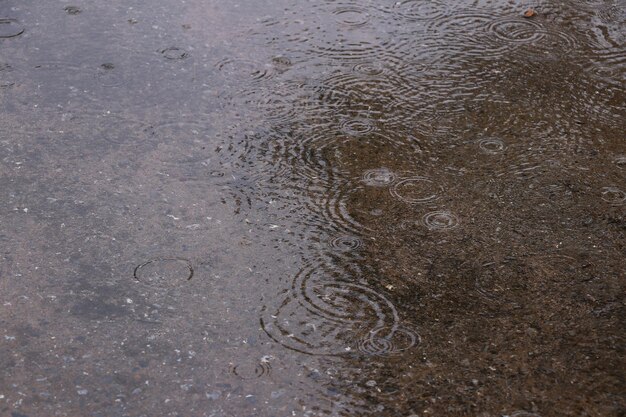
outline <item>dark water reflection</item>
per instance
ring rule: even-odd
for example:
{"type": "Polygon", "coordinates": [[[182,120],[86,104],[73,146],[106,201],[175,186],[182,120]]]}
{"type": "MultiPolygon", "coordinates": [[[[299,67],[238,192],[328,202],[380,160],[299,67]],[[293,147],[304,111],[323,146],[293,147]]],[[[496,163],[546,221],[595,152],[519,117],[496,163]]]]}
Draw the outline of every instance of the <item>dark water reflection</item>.
{"type": "Polygon", "coordinates": [[[626,10],[622,2],[608,0],[536,1],[475,0],[173,2],[5,2],[0,3],[0,325],[0,414],[10,416],[563,416],[621,416],[626,410],[623,387],[626,153],[624,103],[626,10]],[[531,6],[537,15],[522,17],[531,6]]]}

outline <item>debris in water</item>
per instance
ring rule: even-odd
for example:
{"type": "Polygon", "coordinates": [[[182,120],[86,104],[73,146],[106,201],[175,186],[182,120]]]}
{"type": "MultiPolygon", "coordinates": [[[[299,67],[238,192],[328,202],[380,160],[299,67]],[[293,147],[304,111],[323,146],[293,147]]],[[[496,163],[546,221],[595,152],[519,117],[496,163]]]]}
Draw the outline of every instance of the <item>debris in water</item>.
{"type": "Polygon", "coordinates": [[[529,18],[535,17],[537,14],[537,13],[534,9],[530,8],[526,10],[523,15],[524,17],[529,18]]]}

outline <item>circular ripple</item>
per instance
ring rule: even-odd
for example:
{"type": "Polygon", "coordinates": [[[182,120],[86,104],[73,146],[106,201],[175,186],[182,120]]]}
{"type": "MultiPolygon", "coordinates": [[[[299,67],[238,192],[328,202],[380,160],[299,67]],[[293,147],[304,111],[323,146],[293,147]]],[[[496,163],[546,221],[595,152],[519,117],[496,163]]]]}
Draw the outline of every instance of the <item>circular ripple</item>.
{"type": "Polygon", "coordinates": [[[223,74],[229,78],[242,81],[258,81],[273,77],[273,73],[271,67],[246,59],[241,59],[227,58],[217,63],[216,68],[223,74]]]}
{"type": "Polygon", "coordinates": [[[626,193],[620,189],[616,187],[602,187],[602,199],[607,202],[611,203],[613,205],[619,205],[623,204],[626,200],[626,193]]]}
{"type": "Polygon", "coordinates": [[[115,87],[121,85],[124,79],[115,69],[115,65],[111,63],[106,63],[100,65],[96,72],[95,76],[99,83],[105,87],[115,87]]]}
{"type": "Polygon", "coordinates": [[[309,265],[297,274],[286,296],[276,305],[264,307],[260,325],[269,337],[289,349],[312,355],[339,355],[353,352],[356,348],[354,333],[354,329],[398,329],[399,320],[395,306],[381,294],[364,284],[358,283],[362,272],[354,267],[350,270],[342,270],[326,265],[309,265]]]}
{"type": "Polygon", "coordinates": [[[448,230],[457,227],[459,222],[457,217],[451,213],[446,211],[436,211],[425,214],[422,219],[422,224],[431,230],[448,230]]]}
{"type": "Polygon", "coordinates": [[[626,156],[620,156],[616,158],[614,162],[620,168],[626,168],[626,156]]]}
{"type": "Polygon", "coordinates": [[[543,28],[540,24],[533,20],[521,18],[512,18],[508,17],[493,21],[487,26],[487,30],[494,35],[495,38],[503,42],[518,43],[530,43],[538,41],[545,35],[542,32],[543,28]]]}
{"type": "Polygon", "coordinates": [[[13,19],[5,18],[0,18],[0,39],[5,38],[11,38],[16,37],[22,34],[25,30],[24,26],[21,25],[17,20],[13,19]]]}
{"type": "Polygon", "coordinates": [[[189,56],[188,52],[183,49],[178,47],[172,46],[159,51],[163,57],[169,60],[182,60],[188,58],[189,56]]]}
{"type": "Polygon", "coordinates": [[[390,192],[393,197],[410,204],[428,203],[437,200],[442,190],[442,188],[433,183],[433,181],[425,177],[414,177],[403,179],[395,184],[390,188],[390,192]]]}
{"type": "Polygon", "coordinates": [[[445,1],[437,0],[405,0],[403,1],[399,1],[394,4],[394,12],[400,17],[407,20],[412,21],[434,20],[445,16],[448,12],[448,7],[445,1]]]}
{"type": "Polygon", "coordinates": [[[396,179],[396,174],[387,168],[384,167],[375,169],[367,170],[362,177],[362,181],[365,185],[377,187],[383,187],[391,185],[396,179]]]}
{"type": "Polygon", "coordinates": [[[482,151],[486,153],[492,154],[496,154],[501,152],[505,149],[505,145],[503,141],[499,139],[495,138],[486,138],[488,139],[483,139],[479,141],[479,146],[482,151]]]}
{"type": "Polygon", "coordinates": [[[362,240],[357,237],[345,235],[346,236],[340,236],[335,238],[330,241],[330,246],[334,249],[336,249],[340,251],[345,252],[353,251],[360,248],[363,244],[362,240]]]}
{"type": "Polygon", "coordinates": [[[341,130],[347,134],[353,136],[357,136],[364,135],[372,131],[374,128],[371,123],[366,120],[361,120],[358,119],[345,121],[341,124],[341,130]]]}
{"type": "Polygon", "coordinates": [[[345,7],[339,7],[332,11],[332,13],[337,21],[341,24],[355,27],[362,26],[368,23],[370,19],[370,15],[363,9],[359,7],[355,6],[349,6],[345,7]]]}
{"type": "Polygon", "coordinates": [[[251,380],[259,378],[270,375],[272,369],[268,357],[263,357],[260,361],[256,362],[246,362],[231,366],[231,372],[235,375],[242,379],[247,380],[251,380]]]}
{"type": "Polygon", "coordinates": [[[201,164],[207,161],[211,152],[210,145],[214,143],[214,135],[211,128],[207,125],[200,122],[190,121],[172,121],[159,124],[152,127],[153,134],[160,140],[160,142],[154,156],[160,161],[167,164],[177,166],[195,164],[201,164]]]}
{"type": "Polygon", "coordinates": [[[369,331],[362,337],[358,344],[358,349],[362,352],[368,355],[385,356],[397,355],[419,344],[421,342],[419,335],[406,328],[397,326],[395,327],[377,328],[369,331]]]}
{"type": "Polygon", "coordinates": [[[140,282],[151,286],[160,287],[170,287],[178,285],[189,280],[193,277],[194,271],[192,266],[189,260],[182,258],[155,258],[137,266],[134,270],[133,274],[135,279],[140,282]]]}

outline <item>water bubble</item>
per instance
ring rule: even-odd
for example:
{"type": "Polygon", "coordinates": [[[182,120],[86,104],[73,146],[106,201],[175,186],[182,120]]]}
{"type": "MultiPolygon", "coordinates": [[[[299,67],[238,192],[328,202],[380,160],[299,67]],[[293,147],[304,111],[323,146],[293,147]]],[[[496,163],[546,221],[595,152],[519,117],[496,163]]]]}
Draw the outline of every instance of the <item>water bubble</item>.
{"type": "Polygon", "coordinates": [[[183,49],[178,47],[172,46],[159,51],[166,59],[171,60],[182,60],[188,58],[189,56],[188,52],[183,49]]]}
{"type": "Polygon", "coordinates": [[[422,219],[422,224],[431,230],[448,230],[457,227],[459,222],[457,217],[451,213],[446,211],[433,211],[435,212],[430,212],[424,215],[422,219]]]}
{"type": "Polygon", "coordinates": [[[437,200],[442,191],[441,187],[436,185],[433,181],[425,177],[414,177],[404,179],[396,183],[390,188],[390,192],[393,197],[410,204],[428,203],[437,200]]]}
{"type": "Polygon", "coordinates": [[[140,282],[151,286],[160,287],[172,287],[187,281],[191,280],[194,274],[194,270],[189,260],[182,258],[155,258],[137,266],[134,270],[133,274],[135,279],[140,282]]]}
{"type": "Polygon", "coordinates": [[[496,154],[501,152],[505,149],[505,145],[503,141],[499,139],[495,138],[488,138],[479,140],[479,146],[482,151],[486,153],[492,154],[496,154]]]}
{"type": "Polygon", "coordinates": [[[16,19],[6,18],[0,18],[0,39],[5,38],[11,38],[16,37],[22,34],[25,30],[24,26],[21,25],[16,19]]]}
{"type": "Polygon", "coordinates": [[[607,202],[611,203],[613,205],[619,205],[623,204],[626,200],[626,193],[620,189],[616,187],[602,187],[602,199],[607,202]]]}
{"type": "Polygon", "coordinates": [[[384,167],[380,168],[368,170],[364,173],[362,177],[362,181],[365,185],[379,187],[383,187],[391,185],[396,179],[396,174],[387,168],[384,167]]]}

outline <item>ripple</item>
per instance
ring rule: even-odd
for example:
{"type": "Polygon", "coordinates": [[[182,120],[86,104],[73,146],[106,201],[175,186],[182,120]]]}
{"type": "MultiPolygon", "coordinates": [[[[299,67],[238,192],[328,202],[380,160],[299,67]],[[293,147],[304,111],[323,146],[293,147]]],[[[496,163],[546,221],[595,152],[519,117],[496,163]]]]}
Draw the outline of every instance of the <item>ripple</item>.
{"type": "Polygon", "coordinates": [[[67,6],[63,9],[65,10],[67,14],[72,15],[77,15],[81,13],[82,11],[79,7],[75,6],[67,6]]]}
{"type": "Polygon", "coordinates": [[[272,368],[270,362],[271,357],[267,356],[262,358],[258,361],[247,361],[236,365],[232,365],[230,371],[235,375],[242,379],[247,380],[251,380],[269,376],[271,374],[272,368]]]}
{"type": "Polygon", "coordinates": [[[368,355],[383,356],[391,356],[399,354],[407,350],[412,348],[420,343],[420,339],[419,335],[405,327],[387,327],[383,328],[377,328],[369,331],[362,337],[358,344],[359,351],[368,355]]]}
{"type": "Polygon", "coordinates": [[[189,260],[182,258],[155,258],[137,266],[134,270],[133,275],[136,280],[144,284],[157,287],[171,287],[179,285],[184,282],[191,280],[194,274],[194,270],[189,260]]]}
{"type": "Polygon", "coordinates": [[[334,249],[338,250],[342,252],[348,252],[353,251],[358,249],[362,246],[363,242],[360,238],[354,236],[344,235],[345,236],[334,237],[330,242],[330,247],[334,249]]]}
{"type": "Polygon", "coordinates": [[[25,27],[19,23],[16,19],[6,18],[0,18],[0,39],[3,39],[16,37],[24,33],[25,27]]]}
{"type": "Polygon", "coordinates": [[[414,177],[412,178],[406,178],[396,183],[390,188],[390,192],[393,197],[410,204],[414,204],[429,203],[438,199],[443,189],[428,178],[424,177],[414,177]]]}
{"type": "Polygon", "coordinates": [[[172,46],[159,51],[163,57],[169,60],[183,60],[189,57],[189,53],[183,49],[175,46],[172,46]]]}
{"type": "Polygon", "coordinates": [[[270,78],[274,75],[271,67],[248,59],[230,58],[226,58],[216,64],[217,69],[223,74],[229,78],[241,81],[259,81],[270,78]]]}
{"type": "Polygon", "coordinates": [[[620,156],[616,158],[615,159],[614,163],[620,168],[626,168],[626,156],[620,156]]]}
{"type": "Polygon", "coordinates": [[[209,124],[195,121],[169,121],[156,124],[152,129],[154,134],[160,141],[157,149],[154,154],[158,160],[166,164],[177,166],[186,165],[201,164],[206,161],[211,153],[210,145],[214,144],[214,139],[215,135],[209,124]]]}
{"type": "Polygon", "coordinates": [[[485,139],[481,139],[479,142],[479,146],[482,151],[486,153],[492,154],[496,154],[501,152],[505,149],[505,145],[503,141],[499,139],[495,138],[489,138],[485,139]]]}
{"type": "Polygon", "coordinates": [[[529,291],[532,277],[524,264],[516,259],[507,259],[505,260],[496,260],[483,262],[478,269],[478,274],[474,282],[477,293],[486,300],[498,306],[498,309],[519,308],[526,303],[531,295],[529,291]]]}
{"type": "Polygon", "coordinates": [[[383,167],[380,168],[368,170],[364,173],[362,177],[362,181],[365,185],[370,186],[379,187],[383,187],[391,185],[396,179],[396,174],[387,168],[383,167]]]}
{"type": "MultiPolygon", "coordinates": [[[[393,304],[385,297],[368,286],[359,282],[362,272],[354,266],[348,270],[326,265],[309,264],[296,275],[286,297],[276,306],[264,306],[260,324],[269,337],[286,348],[311,355],[339,355],[353,352],[356,348],[354,333],[355,329],[384,329],[385,335],[396,333],[401,334],[397,312],[393,304]]],[[[373,335],[382,335],[382,330],[373,335]]]]}
{"type": "Polygon", "coordinates": [[[602,199],[607,202],[613,205],[619,205],[623,204],[626,200],[626,193],[620,189],[616,187],[602,187],[602,199]]]}
{"type": "Polygon", "coordinates": [[[105,63],[100,65],[96,72],[96,78],[100,84],[106,87],[115,87],[119,86],[123,83],[124,79],[115,69],[115,65],[111,63],[105,63]]]}
{"type": "Polygon", "coordinates": [[[458,218],[453,214],[449,212],[445,211],[434,211],[428,213],[423,216],[422,220],[422,224],[431,230],[447,230],[452,229],[458,226],[459,222],[458,218]]]}
{"type": "Polygon", "coordinates": [[[534,20],[516,17],[505,17],[492,22],[487,26],[487,30],[494,35],[497,40],[507,43],[532,43],[541,40],[545,35],[543,32],[543,27],[534,20]]]}
{"type": "Polygon", "coordinates": [[[332,13],[338,23],[348,26],[356,27],[366,25],[370,20],[370,16],[365,9],[361,8],[357,6],[347,6],[345,7],[339,7],[333,10],[332,13]]]}
{"type": "Polygon", "coordinates": [[[373,131],[374,128],[370,122],[366,120],[362,119],[361,120],[357,119],[348,120],[341,123],[341,130],[347,134],[353,136],[357,136],[364,135],[368,133],[373,131]]]}
{"type": "Polygon", "coordinates": [[[360,235],[371,230],[355,218],[352,212],[360,209],[360,206],[351,204],[354,198],[359,202],[362,201],[356,193],[361,190],[339,185],[328,191],[321,190],[315,197],[303,202],[309,213],[303,220],[306,225],[324,230],[331,231],[335,233],[343,233],[353,235],[360,235]]]}
{"type": "Polygon", "coordinates": [[[398,1],[394,4],[393,9],[394,13],[398,16],[409,21],[413,21],[434,20],[442,17],[448,14],[449,10],[447,3],[445,1],[437,0],[405,0],[403,1],[398,1]]]}

